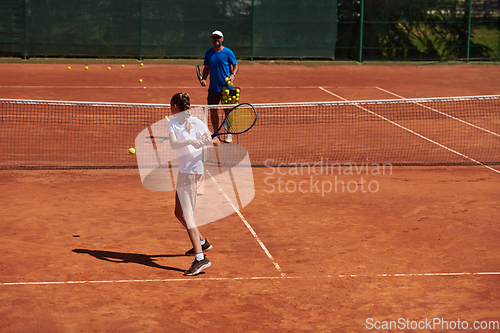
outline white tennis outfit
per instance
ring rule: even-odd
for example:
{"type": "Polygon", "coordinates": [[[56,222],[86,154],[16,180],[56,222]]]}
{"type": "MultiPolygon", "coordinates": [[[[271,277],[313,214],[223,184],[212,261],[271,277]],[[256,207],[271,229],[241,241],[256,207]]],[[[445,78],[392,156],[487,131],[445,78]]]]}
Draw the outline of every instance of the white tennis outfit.
{"type": "MultiPolygon", "coordinates": [[[[199,174],[203,174],[202,148],[196,149],[191,145],[189,145],[180,149],[176,149],[176,154],[178,161],[180,173],[199,174]]],[[[173,117],[169,122],[169,133],[175,133],[177,140],[182,141],[193,139],[198,140],[202,140],[202,137],[208,130],[207,126],[199,119],[191,115],[186,121],[188,121],[193,125],[189,134],[186,128],[186,123],[180,125],[177,118],[173,117]]]]}
{"type": "MultiPolygon", "coordinates": [[[[175,150],[178,161],[179,170],[176,187],[176,191],[180,201],[186,225],[188,229],[195,228],[196,224],[194,220],[194,211],[196,203],[196,198],[198,190],[202,183],[202,177],[204,170],[202,156],[203,148],[196,149],[191,145],[175,150]]],[[[169,133],[174,133],[178,141],[183,141],[193,139],[198,140],[202,140],[203,135],[208,131],[207,127],[202,121],[192,115],[184,124],[180,124],[176,116],[169,120],[169,133]],[[185,127],[188,120],[192,124],[192,128],[189,133],[185,127]]]]}

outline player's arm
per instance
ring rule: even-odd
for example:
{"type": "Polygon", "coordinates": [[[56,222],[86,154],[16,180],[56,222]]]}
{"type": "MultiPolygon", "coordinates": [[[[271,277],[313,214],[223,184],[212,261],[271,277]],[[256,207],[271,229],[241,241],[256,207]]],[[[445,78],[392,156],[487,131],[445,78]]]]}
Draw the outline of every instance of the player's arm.
{"type": "Polygon", "coordinates": [[[204,133],[202,137],[203,138],[202,140],[205,145],[211,145],[209,144],[218,145],[220,142],[218,138],[218,137],[213,138],[211,137],[212,133],[209,131],[208,131],[204,133]]]}
{"type": "Polygon", "coordinates": [[[231,70],[231,74],[230,77],[229,75],[230,81],[234,81],[235,78],[237,73],[239,70],[239,64],[237,63],[233,65],[231,70]]]}
{"type": "Polygon", "coordinates": [[[208,78],[210,70],[209,65],[204,65],[202,73],[202,80],[201,82],[203,86],[206,86],[206,79],[208,78]]]}
{"type": "Polygon", "coordinates": [[[200,148],[204,145],[202,141],[195,140],[193,139],[181,141],[177,140],[177,138],[174,132],[170,132],[172,133],[169,133],[170,143],[171,148],[175,150],[183,148],[187,146],[191,145],[195,148],[200,148]]]}

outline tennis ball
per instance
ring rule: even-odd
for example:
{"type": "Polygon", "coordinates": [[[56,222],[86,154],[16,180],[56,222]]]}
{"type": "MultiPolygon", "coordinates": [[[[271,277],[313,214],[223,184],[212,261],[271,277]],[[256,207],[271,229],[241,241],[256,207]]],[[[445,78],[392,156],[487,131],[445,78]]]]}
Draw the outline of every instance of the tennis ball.
{"type": "Polygon", "coordinates": [[[68,70],[71,70],[71,68],[72,67],[68,66],[68,70]]]}
{"type": "Polygon", "coordinates": [[[87,66],[85,66],[85,70],[88,70],[90,68],[87,66]]]}
{"type": "Polygon", "coordinates": [[[140,66],[144,66],[143,62],[142,64],[141,62],[140,66]]]}
{"type": "Polygon", "coordinates": [[[128,151],[130,154],[135,154],[135,149],[133,148],[129,148],[128,151]]]}
{"type": "Polygon", "coordinates": [[[144,81],[141,79],[139,79],[139,82],[142,83],[144,81]]]}
{"type": "Polygon", "coordinates": [[[120,66],[123,68],[126,66],[123,64],[120,66]]]}
{"type": "Polygon", "coordinates": [[[111,67],[106,68],[109,70],[111,70],[111,67]]]}

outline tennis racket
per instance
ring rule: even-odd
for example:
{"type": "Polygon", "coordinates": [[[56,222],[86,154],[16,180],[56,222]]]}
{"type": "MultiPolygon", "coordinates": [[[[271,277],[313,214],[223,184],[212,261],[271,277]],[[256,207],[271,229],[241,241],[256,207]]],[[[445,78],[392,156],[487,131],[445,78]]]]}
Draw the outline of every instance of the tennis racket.
{"type": "Polygon", "coordinates": [[[222,135],[231,134],[241,134],[251,129],[255,124],[257,120],[257,113],[255,109],[251,104],[247,103],[243,103],[236,106],[230,110],[225,117],[223,122],[221,126],[212,134],[212,138],[222,135]],[[220,131],[224,128],[226,132],[222,133],[220,131]]]}
{"type": "Polygon", "coordinates": [[[199,65],[195,65],[196,69],[196,73],[199,80],[201,82],[203,81],[202,76],[202,75],[199,65]]]}

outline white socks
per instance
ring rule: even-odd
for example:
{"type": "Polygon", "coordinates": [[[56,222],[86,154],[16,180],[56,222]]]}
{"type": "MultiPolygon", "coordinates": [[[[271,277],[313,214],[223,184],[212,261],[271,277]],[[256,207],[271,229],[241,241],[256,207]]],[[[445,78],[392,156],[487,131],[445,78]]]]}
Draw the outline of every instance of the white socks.
{"type": "MultiPolygon", "coordinates": [[[[198,261],[200,261],[204,259],[204,254],[202,253],[199,253],[195,254],[195,259],[198,261]]],[[[201,239],[203,240],[200,240],[201,245],[203,246],[205,243],[206,242],[205,239],[201,239]]]]}

